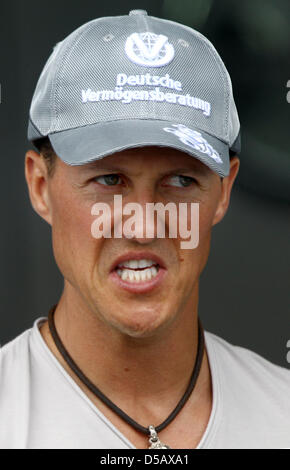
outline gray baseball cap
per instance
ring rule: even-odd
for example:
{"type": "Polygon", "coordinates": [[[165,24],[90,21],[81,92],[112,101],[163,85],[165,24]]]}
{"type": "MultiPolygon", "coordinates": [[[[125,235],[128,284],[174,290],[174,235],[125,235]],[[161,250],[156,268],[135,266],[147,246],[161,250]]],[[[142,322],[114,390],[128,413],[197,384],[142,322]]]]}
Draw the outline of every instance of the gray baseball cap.
{"type": "Polygon", "coordinates": [[[195,157],[221,176],[229,175],[229,151],[239,154],[240,150],[240,124],[234,100],[230,77],[223,62],[214,47],[202,34],[182,24],[150,16],[143,10],[131,10],[129,15],[98,18],[83,25],[55,46],[39,78],[31,104],[27,139],[34,141],[43,137],[48,137],[57,155],[69,165],[81,165],[129,148],[148,146],[172,147],[195,157]]]}

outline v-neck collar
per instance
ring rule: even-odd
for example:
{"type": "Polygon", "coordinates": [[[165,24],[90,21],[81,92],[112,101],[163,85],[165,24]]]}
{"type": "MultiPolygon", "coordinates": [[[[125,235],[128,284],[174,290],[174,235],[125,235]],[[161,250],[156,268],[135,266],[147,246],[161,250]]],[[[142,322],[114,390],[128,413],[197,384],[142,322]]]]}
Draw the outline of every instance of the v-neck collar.
{"type": "MultiPolygon", "coordinates": [[[[203,435],[195,449],[209,448],[213,439],[220,421],[219,417],[221,414],[222,403],[219,367],[213,339],[210,332],[205,331],[205,346],[207,351],[210,371],[212,382],[212,409],[208,423],[203,435]]],[[[50,361],[51,365],[56,366],[62,375],[70,384],[75,392],[84,400],[85,400],[94,413],[96,413],[102,421],[128,448],[137,449],[106,417],[89,398],[64,368],[49,348],[41,335],[39,328],[43,322],[47,320],[47,317],[40,317],[35,320],[31,332],[31,341],[44,356],[50,361]]]]}

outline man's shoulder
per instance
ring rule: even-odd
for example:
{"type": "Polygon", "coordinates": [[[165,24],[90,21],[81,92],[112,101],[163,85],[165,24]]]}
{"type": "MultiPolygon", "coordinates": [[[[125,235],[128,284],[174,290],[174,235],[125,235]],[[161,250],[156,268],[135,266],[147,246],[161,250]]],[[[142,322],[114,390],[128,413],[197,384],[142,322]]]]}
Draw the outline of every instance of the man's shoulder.
{"type": "Polygon", "coordinates": [[[0,381],[2,385],[0,389],[0,395],[2,387],[6,384],[7,379],[10,383],[12,379],[14,382],[19,376],[17,371],[21,372],[25,369],[25,365],[28,365],[29,361],[29,340],[32,328],[29,328],[5,344],[0,348],[0,381]]]}
{"type": "Polygon", "coordinates": [[[30,372],[30,365],[31,361],[30,354],[30,342],[31,328],[26,330],[12,340],[5,344],[0,349],[0,415],[2,419],[0,421],[0,448],[22,448],[24,444],[23,437],[25,434],[27,412],[29,408],[30,372]]]}
{"type": "Polygon", "coordinates": [[[272,362],[254,351],[242,346],[236,345],[210,332],[205,332],[207,345],[218,354],[219,358],[223,361],[225,361],[225,365],[232,366],[237,370],[244,369],[250,374],[254,371],[256,376],[260,372],[266,381],[273,373],[278,379],[285,380],[289,385],[290,381],[290,369],[283,367],[272,362]]]}
{"type": "Polygon", "coordinates": [[[27,348],[30,334],[31,334],[32,328],[28,328],[18,335],[11,340],[5,343],[0,347],[1,357],[7,359],[11,359],[17,357],[20,351],[23,351],[23,348],[27,348]]]}
{"type": "Polygon", "coordinates": [[[267,396],[280,403],[285,399],[285,404],[289,402],[289,412],[290,408],[289,392],[290,390],[290,369],[273,363],[257,353],[244,347],[232,344],[224,339],[212,333],[206,332],[206,341],[209,357],[213,366],[217,369],[221,380],[229,383],[232,390],[236,388],[241,391],[247,391],[251,394],[257,393],[261,396],[267,396]]]}
{"type": "Polygon", "coordinates": [[[290,424],[290,402],[289,398],[290,384],[290,370],[273,363],[267,359],[253,351],[244,347],[235,345],[211,333],[206,333],[206,343],[212,378],[212,382],[216,406],[216,412],[219,417],[218,423],[219,431],[215,437],[213,446],[217,448],[289,448],[290,424]]]}

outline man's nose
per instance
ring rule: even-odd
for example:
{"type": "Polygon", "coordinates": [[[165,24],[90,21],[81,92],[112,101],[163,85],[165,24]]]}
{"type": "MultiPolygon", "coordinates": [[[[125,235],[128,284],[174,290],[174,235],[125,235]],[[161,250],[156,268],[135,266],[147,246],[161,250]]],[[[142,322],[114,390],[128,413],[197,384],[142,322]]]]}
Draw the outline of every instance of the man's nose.
{"type": "Polygon", "coordinates": [[[150,216],[150,206],[152,207],[158,202],[158,196],[153,185],[143,187],[139,186],[130,196],[130,197],[123,206],[123,236],[136,241],[141,244],[149,244],[157,238],[157,223],[158,213],[154,217],[150,216]]]}

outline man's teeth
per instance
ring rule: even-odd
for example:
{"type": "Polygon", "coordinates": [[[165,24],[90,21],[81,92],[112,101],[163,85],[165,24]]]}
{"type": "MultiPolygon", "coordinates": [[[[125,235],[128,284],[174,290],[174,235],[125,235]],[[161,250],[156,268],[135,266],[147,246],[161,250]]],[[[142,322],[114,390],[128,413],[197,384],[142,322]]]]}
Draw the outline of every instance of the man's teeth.
{"type": "Polygon", "coordinates": [[[156,276],[158,272],[155,261],[144,259],[140,260],[130,260],[120,263],[117,267],[117,273],[122,280],[126,280],[130,282],[140,282],[150,280],[156,276]],[[142,270],[136,270],[141,269],[142,270]]]}
{"type": "Polygon", "coordinates": [[[158,271],[156,267],[154,265],[153,267],[149,268],[139,271],[132,269],[117,269],[117,274],[123,279],[121,280],[125,280],[133,282],[138,282],[143,281],[150,280],[156,276],[158,271]]]}
{"type": "Polygon", "coordinates": [[[156,264],[157,263],[152,260],[148,259],[143,259],[137,260],[131,259],[133,260],[128,260],[123,262],[118,265],[118,269],[120,267],[125,267],[133,269],[141,268],[145,268],[150,267],[156,264]]]}

